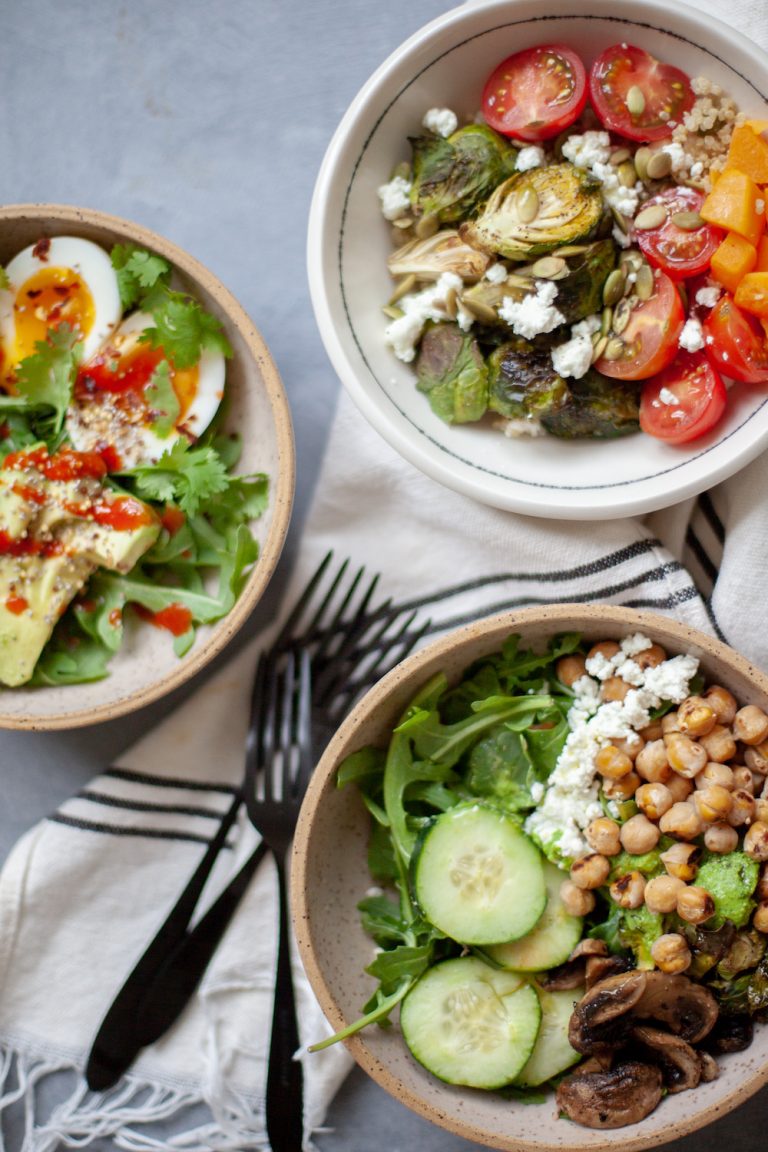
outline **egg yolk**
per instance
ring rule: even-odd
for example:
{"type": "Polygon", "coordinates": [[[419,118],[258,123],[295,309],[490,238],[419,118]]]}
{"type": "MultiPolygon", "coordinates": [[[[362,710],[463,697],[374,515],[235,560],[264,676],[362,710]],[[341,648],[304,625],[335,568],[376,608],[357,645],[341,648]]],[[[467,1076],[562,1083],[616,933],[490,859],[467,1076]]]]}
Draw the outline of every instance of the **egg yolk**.
{"type": "MultiPolygon", "coordinates": [[[[77,389],[80,394],[95,391],[111,393],[116,395],[127,394],[141,395],[149,384],[156,367],[167,358],[161,348],[155,348],[147,344],[137,342],[122,352],[109,348],[80,370],[77,389]]],[[[177,369],[168,361],[172,386],[179,402],[180,411],[177,423],[182,422],[197,393],[200,368],[196,365],[188,369],[177,369]]]]}
{"type": "Polygon", "coordinates": [[[8,355],[9,367],[35,353],[35,343],[45,341],[48,331],[65,324],[85,338],[93,326],[96,311],[92,295],[85,281],[73,269],[53,266],[41,269],[26,280],[17,291],[14,306],[15,343],[8,355]]]}

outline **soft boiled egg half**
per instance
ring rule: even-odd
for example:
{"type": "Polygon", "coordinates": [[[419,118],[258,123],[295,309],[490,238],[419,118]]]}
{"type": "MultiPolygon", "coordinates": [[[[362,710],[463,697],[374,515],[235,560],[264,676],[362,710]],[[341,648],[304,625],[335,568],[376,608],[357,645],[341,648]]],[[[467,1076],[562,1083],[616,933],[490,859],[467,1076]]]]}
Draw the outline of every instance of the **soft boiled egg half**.
{"type": "Polygon", "coordinates": [[[117,277],[108,253],[96,244],[85,239],[64,236],[42,239],[22,251],[10,261],[5,270],[9,286],[0,291],[0,384],[13,390],[14,370],[21,360],[34,354],[36,343],[45,341],[49,331],[66,324],[82,339],[84,358],[89,358],[109,338],[120,322],[122,312],[117,277]]]}
{"type": "Polygon", "coordinates": [[[197,364],[187,369],[177,369],[162,350],[141,338],[155,324],[151,314],[137,312],[130,315],[98,351],[80,367],[73,399],[66,420],[67,433],[77,450],[101,452],[111,472],[132,467],[144,461],[157,461],[181,435],[195,441],[211,422],[223,397],[226,367],[223,354],[217,348],[204,348],[197,364]]]}

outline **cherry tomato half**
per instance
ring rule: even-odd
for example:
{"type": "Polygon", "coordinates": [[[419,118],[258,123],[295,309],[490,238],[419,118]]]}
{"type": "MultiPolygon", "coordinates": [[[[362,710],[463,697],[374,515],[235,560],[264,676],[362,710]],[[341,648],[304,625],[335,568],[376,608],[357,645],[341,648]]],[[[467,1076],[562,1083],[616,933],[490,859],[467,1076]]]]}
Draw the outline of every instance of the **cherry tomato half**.
{"type": "Polygon", "coordinates": [[[655,291],[650,299],[635,304],[626,326],[618,337],[624,345],[624,353],[614,359],[599,358],[595,364],[596,369],[606,376],[627,380],[643,380],[655,375],[672,362],[677,354],[679,338],[685,322],[685,312],[675,284],[663,272],[657,271],[655,275],[655,291]]]}
{"type": "Polygon", "coordinates": [[[725,293],[703,322],[707,355],[715,367],[723,374],[737,381],[752,384],[768,384],[768,336],[757,318],[737,307],[731,295],[725,293]]]}
{"type": "Polygon", "coordinates": [[[636,229],[634,239],[650,264],[661,269],[674,280],[680,280],[697,275],[708,268],[713,254],[723,240],[723,231],[703,221],[698,228],[686,229],[674,224],[674,217],[680,213],[698,213],[704,199],[704,194],[698,190],[682,186],[669,188],[652,197],[643,204],[643,210],[654,205],[663,208],[667,214],[663,224],[651,229],[636,229]]]}
{"type": "Polygon", "coordinates": [[[592,65],[589,80],[591,102],[604,127],[633,140],[654,141],[670,135],[669,121],[678,122],[695,101],[688,76],[675,67],[660,62],[644,50],[630,45],[617,44],[604,51],[592,65]]]}
{"type": "Polygon", "coordinates": [[[702,436],[718,423],[726,407],[727,391],[720,375],[710,363],[704,353],[680,351],[671,365],[643,385],[640,406],[640,426],[644,432],[673,444],[681,444],[702,436]]]}
{"type": "Polygon", "coordinates": [[[499,133],[528,142],[537,142],[557,135],[572,124],[583,111],[587,97],[586,71],[578,55],[565,45],[554,44],[527,49],[507,58],[497,67],[486,82],[482,99],[482,110],[487,123],[499,133]]]}

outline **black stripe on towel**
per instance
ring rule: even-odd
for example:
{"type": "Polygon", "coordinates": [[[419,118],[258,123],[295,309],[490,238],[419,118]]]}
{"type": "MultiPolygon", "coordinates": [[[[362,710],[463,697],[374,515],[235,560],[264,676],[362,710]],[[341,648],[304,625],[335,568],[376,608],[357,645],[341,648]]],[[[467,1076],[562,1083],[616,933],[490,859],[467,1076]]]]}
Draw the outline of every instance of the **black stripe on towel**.
{"type": "Polygon", "coordinates": [[[700,539],[696,534],[693,528],[690,525],[686,534],[686,544],[694,555],[700,567],[710,581],[714,584],[718,575],[718,568],[709,556],[700,539]]]}
{"type": "MultiPolygon", "coordinates": [[[[207,845],[211,842],[210,838],[200,834],[180,832],[166,829],[155,829],[140,827],[126,827],[81,819],[57,812],[46,817],[49,821],[82,830],[117,836],[140,837],[155,839],[193,842],[207,845]]],[[[224,848],[231,849],[233,844],[225,844],[224,848]]]]}
{"type": "Polygon", "coordinates": [[[239,790],[237,786],[214,782],[203,782],[171,777],[158,776],[115,767],[111,767],[102,772],[101,775],[140,784],[160,787],[185,789],[191,791],[216,792],[234,796],[239,790]]]}
{"type": "Polygon", "coordinates": [[[178,805],[169,805],[144,801],[135,801],[110,795],[86,788],[77,794],[77,799],[86,800],[95,804],[139,812],[156,812],[206,818],[220,821],[226,812],[202,807],[178,805]]]}
{"type": "Polygon", "coordinates": [[[711,497],[708,492],[704,492],[699,496],[698,503],[712,530],[722,545],[725,543],[725,527],[715,509],[711,497]]]}

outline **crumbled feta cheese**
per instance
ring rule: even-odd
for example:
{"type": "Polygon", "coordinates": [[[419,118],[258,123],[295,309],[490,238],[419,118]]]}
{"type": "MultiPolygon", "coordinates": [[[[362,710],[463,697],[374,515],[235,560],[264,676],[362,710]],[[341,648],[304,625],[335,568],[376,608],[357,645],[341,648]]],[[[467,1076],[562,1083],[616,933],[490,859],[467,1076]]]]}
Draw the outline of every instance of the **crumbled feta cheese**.
{"type": "Polygon", "coordinates": [[[523,148],[518,152],[516,160],[516,171],[523,172],[543,165],[545,158],[544,149],[536,145],[531,145],[523,148]]]}
{"type": "Polygon", "coordinates": [[[580,379],[586,374],[590,367],[592,362],[593,347],[590,334],[584,332],[574,335],[573,328],[571,337],[566,343],[551,348],[551,358],[553,366],[559,376],[580,379]]]}
{"type": "Polygon", "coordinates": [[[505,295],[497,313],[513,330],[518,335],[530,340],[540,334],[549,332],[565,322],[565,318],[556,307],[554,303],[557,296],[557,286],[552,280],[536,280],[534,293],[527,294],[522,300],[518,301],[505,295]]]}
{"type": "Polygon", "coordinates": [[[645,187],[639,180],[630,188],[623,187],[619,178],[617,167],[610,164],[610,157],[613,147],[608,132],[591,130],[581,134],[574,134],[566,140],[562,147],[562,155],[577,167],[587,169],[601,184],[603,196],[608,205],[626,217],[634,217],[645,187]]]}
{"type": "Polygon", "coordinates": [[[630,236],[621,229],[615,222],[612,228],[612,236],[614,240],[620,248],[625,249],[629,248],[632,242],[630,236]]]}
{"type": "Polygon", "coordinates": [[[696,317],[690,317],[685,323],[679,338],[679,346],[690,352],[694,352],[704,347],[704,337],[701,323],[696,317]]]}
{"type": "Polygon", "coordinates": [[[389,220],[395,220],[404,215],[410,208],[410,199],[411,183],[402,176],[396,176],[392,180],[378,188],[378,195],[381,202],[383,216],[389,220]]]}
{"type": "Polygon", "coordinates": [[[458,117],[451,109],[434,107],[428,110],[424,116],[422,122],[423,127],[443,137],[449,137],[458,128],[458,117]]]}
{"type": "Polygon", "coordinates": [[[675,177],[684,178],[689,175],[693,162],[693,158],[685,151],[680,143],[676,141],[670,141],[661,146],[660,151],[668,155],[671,161],[671,174],[675,177]]]}
{"type": "Polygon", "coordinates": [[[659,390],[658,398],[661,403],[667,406],[675,406],[678,402],[676,395],[669,389],[665,387],[659,390]]]}
{"type": "Polygon", "coordinates": [[[489,266],[485,273],[485,279],[494,284],[499,284],[504,283],[507,279],[508,273],[504,264],[498,262],[489,266]]]}
{"type": "Polygon", "coordinates": [[[454,289],[457,293],[464,287],[460,277],[454,273],[447,272],[442,274],[434,286],[429,287],[418,293],[407,294],[398,303],[404,315],[392,321],[385,330],[384,336],[386,343],[392,347],[398,359],[408,363],[415,358],[416,345],[428,320],[443,321],[451,318],[445,310],[445,297],[449,290],[454,289]]]}
{"type": "Polygon", "coordinates": [[[721,294],[721,288],[716,285],[705,286],[698,289],[695,295],[695,302],[704,307],[713,308],[719,299],[721,294]]]}
{"type": "Polygon", "coordinates": [[[538,781],[534,781],[530,787],[530,793],[534,803],[539,803],[543,797],[545,789],[543,784],[538,781]]]}
{"type": "Polygon", "coordinates": [[[606,679],[614,675],[614,664],[613,660],[606,657],[603,653],[598,651],[586,660],[586,669],[589,675],[601,681],[606,679]]]}
{"type": "Polygon", "coordinates": [[[498,422],[496,426],[509,438],[531,437],[535,438],[548,434],[539,421],[532,417],[525,417],[516,419],[512,418],[498,422]]]}
{"type": "Polygon", "coordinates": [[[704,165],[703,161],[695,161],[691,166],[689,175],[692,180],[696,180],[700,179],[704,172],[704,165]]]}
{"type": "Polygon", "coordinates": [[[640,632],[629,635],[621,640],[620,647],[623,654],[630,658],[652,647],[654,643],[647,637],[640,632]]]}
{"type": "Polygon", "coordinates": [[[656,696],[659,702],[668,700],[678,705],[686,697],[690,680],[696,675],[699,663],[693,655],[678,655],[652,668],[646,669],[645,686],[646,691],[656,696]]]}
{"type": "Polygon", "coordinates": [[[589,315],[572,326],[571,331],[572,336],[586,335],[590,337],[602,328],[602,314],[598,314],[589,315]]]}

